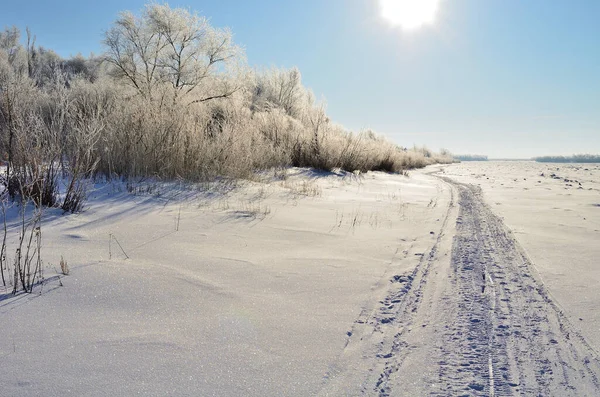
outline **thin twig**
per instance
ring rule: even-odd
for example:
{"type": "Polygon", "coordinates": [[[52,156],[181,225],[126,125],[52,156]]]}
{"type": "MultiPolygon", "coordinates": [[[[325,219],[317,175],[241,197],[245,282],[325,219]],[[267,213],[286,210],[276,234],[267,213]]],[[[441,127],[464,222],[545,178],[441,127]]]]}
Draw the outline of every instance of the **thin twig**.
{"type": "Polygon", "coordinates": [[[126,259],[129,259],[129,257],[115,236],[111,234],[112,237],[118,245],[124,255],[125,255],[126,259]]]}

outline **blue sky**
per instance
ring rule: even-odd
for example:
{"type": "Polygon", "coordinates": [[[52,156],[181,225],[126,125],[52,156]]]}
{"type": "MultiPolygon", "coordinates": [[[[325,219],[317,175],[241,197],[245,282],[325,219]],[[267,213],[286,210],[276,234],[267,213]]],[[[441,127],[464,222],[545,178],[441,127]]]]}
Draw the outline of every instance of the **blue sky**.
{"type": "MultiPolygon", "coordinates": [[[[441,0],[435,24],[409,32],[390,26],[379,14],[378,0],[238,1],[234,0],[206,1],[169,1],[172,7],[187,7],[209,17],[214,26],[232,28],[237,43],[245,47],[249,63],[254,66],[299,66],[305,83],[328,102],[328,112],[333,120],[353,130],[371,128],[404,146],[425,145],[433,149],[447,148],[456,153],[478,153],[496,157],[514,158],[550,154],[600,153],[600,0],[441,0]]],[[[100,53],[102,36],[121,10],[139,11],[146,2],[139,0],[109,0],[89,2],[69,0],[45,1],[39,0],[13,1],[1,0],[0,26],[15,25],[23,29],[28,25],[37,37],[37,43],[65,55],[100,53]]]]}

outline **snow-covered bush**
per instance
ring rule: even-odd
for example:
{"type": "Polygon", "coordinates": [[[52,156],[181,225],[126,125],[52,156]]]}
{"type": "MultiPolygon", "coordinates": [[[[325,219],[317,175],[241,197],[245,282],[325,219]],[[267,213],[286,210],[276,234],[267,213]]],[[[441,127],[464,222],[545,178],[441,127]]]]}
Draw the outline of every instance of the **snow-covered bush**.
{"type": "Polygon", "coordinates": [[[101,57],[86,58],[81,55],[65,60],[49,50],[37,46],[28,31],[26,45],[21,44],[18,30],[12,27],[0,33],[0,156],[7,162],[5,187],[13,196],[24,194],[41,205],[58,206],[70,212],[81,210],[86,194],[86,181],[99,174],[109,178],[150,177],[169,179],[205,180],[220,176],[239,178],[249,177],[258,170],[289,165],[330,170],[334,169],[397,172],[434,163],[452,161],[448,153],[438,155],[425,148],[404,149],[371,132],[353,133],[330,121],[323,101],[316,101],[312,92],[303,85],[300,71],[295,68],[252,71],[247,67],[243,50],[233,42],[231,32],[211,26],[206,18],[187,10],[151,3],[139,15],[123,12],[107,31],[104,42],[106,51],[101,57]],[[64,195],[58,195],[58,181],[64,181],[64,195]]]}

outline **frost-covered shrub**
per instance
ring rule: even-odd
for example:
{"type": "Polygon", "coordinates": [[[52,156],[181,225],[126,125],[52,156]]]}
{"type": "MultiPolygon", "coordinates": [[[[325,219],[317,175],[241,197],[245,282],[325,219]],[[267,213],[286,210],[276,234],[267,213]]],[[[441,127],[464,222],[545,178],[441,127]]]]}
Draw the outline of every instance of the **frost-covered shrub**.
{"type": "Polygon", "coordinates": [[[6,163],[6,189],[15,195],[26,194],[40,204],[61,207],[66,211],[78,211],[85,201],[87,180],[100,174],[109,178],[150,177],[169,179],[205,180],[220,176],[240,178],[249,177],[257,170],[293,166],[346,170],[398,172],[439,162],[452,162],[450,153],[436,154],[424,147],[402,148],[370,131],[353,133],[329,120],[324,102],[316,101],[312,92],[303,85],[300,72],[297,68],[249,71],[241,48],[235,44],[229,31],[212,27],[207,19],[187,10],[151,3],[138,15],[128,12],[122,13],[107,31],[104,43],[106,52],[100,57],[62,59],[52,51],[38,47],[29,39],[26,46],[20,43],[18,29],[12,28],[0,33],[0,153],[6,163]],[[57,187],[59,179],[66,181],[63,202],[58,202],[57,187]]]}

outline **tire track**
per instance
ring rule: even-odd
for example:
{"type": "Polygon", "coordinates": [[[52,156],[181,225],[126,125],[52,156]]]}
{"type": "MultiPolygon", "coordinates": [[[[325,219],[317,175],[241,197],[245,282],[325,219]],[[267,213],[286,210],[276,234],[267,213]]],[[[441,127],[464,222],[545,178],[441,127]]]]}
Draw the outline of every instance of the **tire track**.
{"type": "MultiPolygon", "coordinates": [[[[384,397],[395,395],[395,378],[405,358],[409,355],[412,348],[406,339],[413,331],[414,320],[424,299],[431,268],[439,259],[439,248],[443,240],[450,241],[452,235],[446,232],[453,221],[451,208],[455,210],[455,191],[448,185],[442,182],[442,186],[437,186],[438,195],[443,194],[443,190],[449,191],[450,201],[441,221],[441,226],[432,245],[427,251],[412,254],[412,246],[405,253],[404,260],[408,254],[421,256],[413,271],[403,274],[386,274],[381,283],[388,284],[384,294],[374,300],[376,304],[362,311],[348,335],[348,339],[340,360],[326,376],[325,385],[319,395],[326,396],[349,395],[355,396],[359,395],[384,397]]],[[[435,208],[438,204],[437,196],[427,208],[435,208]]]]}
{"type": "MultiPolygon", "coordinates": [[[[379,316],[375,317],[376,329],[381,329],[385,323],[398,329],[386,343],[381,343],[377,357],[386,359],[383,364],[374,367],[380,374],[374,388],[374,393],[380,397],[388,397],[392,395],[393,387],[390,381],[400,369],[404,360],[411,350],[410,345],[406,340],[408,333],[412,332],[411,326],[423,299],[428,282],[428,277],[434,263],[438,260],[439,247],[446,234],[451,216],[451,209],[455,204],[454,190],[450,188],[450,202],[435,242],[428,253],[424,254],[415,270],[409,276],[394,275],[389,282],[398,283],[404,286],[395,293],[387,296],[384,300],[379,316]]],[[[441,187],[437,186],[438,195],[442,193],[441,187]]],[[[437,206],[437,198],[432,207],[437,206]]]]}
{"type": "MultiPolygon", "coordinates": [[[[490,389],[489,394],[490,397],[495,397],[494,364],[493,355],[488,353],[488,363],[489,385],[490,389]]],[[[495,291],[496,286],[490,274],[486,272],[483,278],[488,280],[490,288],[491,294],[491,312],[495,311],[496,292],[495,291]]],[[[489,346],[493,344],[493,339],[490,332],[490,337],[488,342],[489,346]]],[[[482,288],[482,293],[486,292],[485,291],[485,284],[482,288]]]]}
{"type": "Polygon", "coordinates": [[[349,334],[342,360],[325,380],[331,387],[324,387],[320,395],[376,396],[380,397],[397,396],[600,396],[600,364],[597,355],[573,327],[549,295],[526,254],[511,233],[484,202],[480,188],[441,178],[453,193],[442,227],[431,249],[423,255],[415,269],[409,274],[388,276],[389,286],[376,305],[363,311],[349,334]],[[446,260],[440,251],[449,251],[450,258],[446,260]],[[455,218],[456,234],[450,233],[455,218]],[[453,205],[458,197],[459,211],[453,205]]]}
{"type": "Polygon", "coordinates": [[[492,396],[530,395],[541,396],[594,396],[600,394],[598,379],[599,369],[597,357],[581,337],[577,334],[551,299],[534,271],[534,267],[510,232],[484,202],[480,188],[445,180],[458,188],[460,208],[452,256],[451,302],[458,307],[453,321],[441,338],[442,346],[437,395],[492,396]]]}

